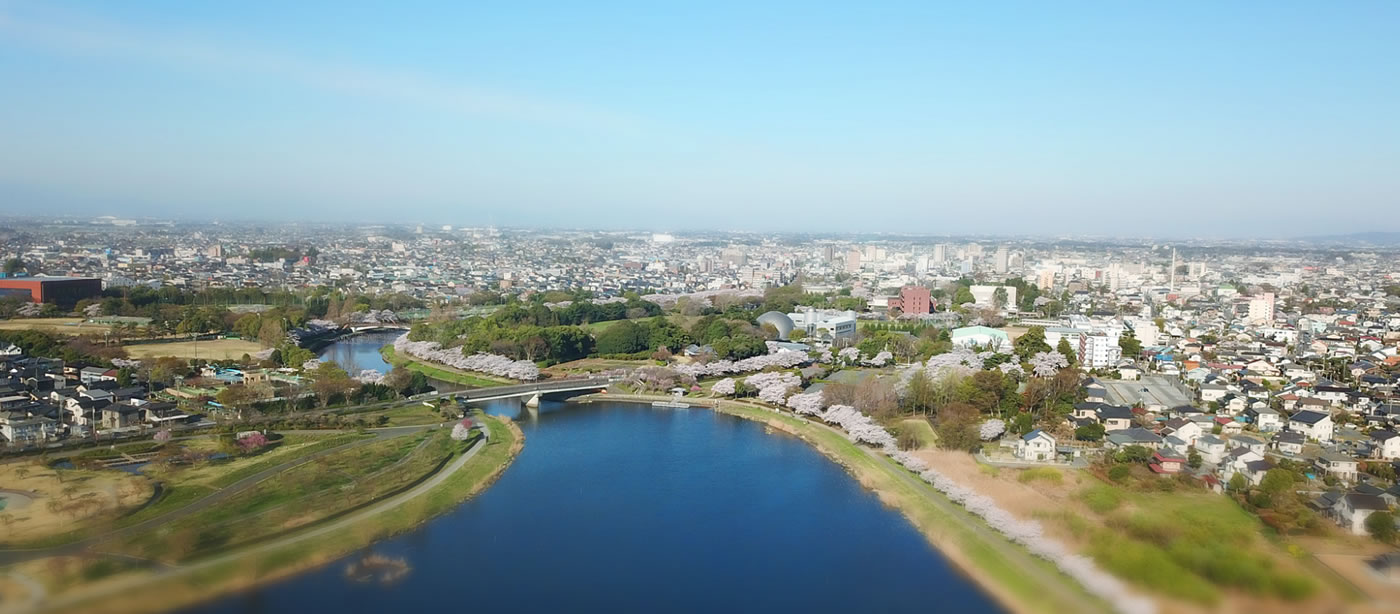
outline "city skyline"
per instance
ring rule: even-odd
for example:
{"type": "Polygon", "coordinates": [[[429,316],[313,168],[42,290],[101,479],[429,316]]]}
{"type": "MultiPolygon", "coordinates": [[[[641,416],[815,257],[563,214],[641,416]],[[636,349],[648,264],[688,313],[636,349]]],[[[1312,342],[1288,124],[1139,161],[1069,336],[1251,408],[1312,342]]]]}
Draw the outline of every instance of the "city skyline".
{"type": "Polygon", "coordinates": [[[1009,234],[1189,237],[1289,237],[1383,229],[1399,186],[1388,170],[1397,157],[1396,80],[1386,78],[1397,44],[1383,29],[1397,9],[1377,2],[1324,10],[1299,4],[1180,4],[1162,8],[1014,6],[1024,18],[1009,24],[994,9],[890,4],[876,9],[708,6],[691,15],[634,6],[472,9],[438,4],[392,14],[308,4],[291,7],[0,3],[0,77],[15,86],[0,124],[0,199],[14,207],[92,215],[387,222],[411,217],[457,224],[546,227],[893,232],[916,228],[921,234],[1009,234]]]}

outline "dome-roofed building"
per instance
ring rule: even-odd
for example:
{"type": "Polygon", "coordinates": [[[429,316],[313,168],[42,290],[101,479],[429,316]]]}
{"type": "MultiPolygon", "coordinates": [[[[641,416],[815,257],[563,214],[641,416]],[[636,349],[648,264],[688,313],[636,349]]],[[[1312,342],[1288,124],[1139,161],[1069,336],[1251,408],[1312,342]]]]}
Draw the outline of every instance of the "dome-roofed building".
{"type": "Polygon", "coordinates": [[[778,339],[784,341],[788,340],[790,334],[795,327],[795,325],[791,318],[785,314],[777,311],[770,311],[760,315],[757,319],[757,323],[761,327],[765,324],[772,325],[778,332],[778,339]]]}

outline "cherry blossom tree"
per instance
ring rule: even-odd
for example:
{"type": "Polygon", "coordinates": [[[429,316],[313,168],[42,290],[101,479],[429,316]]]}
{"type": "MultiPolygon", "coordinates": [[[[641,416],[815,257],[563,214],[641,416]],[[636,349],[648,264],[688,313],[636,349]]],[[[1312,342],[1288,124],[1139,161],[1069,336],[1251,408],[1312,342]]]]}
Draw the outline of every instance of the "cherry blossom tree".
{"type": "Polygon", "coordinates": [[[982,441],[989,441],[1002,435],[1006,429],[1006,425],[1004,421],[999,419],[991,419],[982,423],[979,430],[979,435],[982,441]]]}
{"type": "Polygon", "coordinates": [[[837,355],[838,359],[844,364],[851,364],[858,361],[860,357],[860,350],[855,347],[848,347],[840,350],[837,355]]]}
{"type": "Polygon", "coordinates": [[[488,353],[478,353],[468,356],[463,354],[461,346],[444,350],[439,343],[428,341],[411,341],[406,334],[396,339],[393,345],[395,352],[430,362],[442,364],[458,369],[477,372],[524,381],[539,380],[540,372],[537,365],[527,360],[513,360],[507,357],[488,353]]]}
{"type": "Polygon", "coordinates": [[[1043,351],[1037,353],[1030,358],[1029,363],[1032,367],[1033,374],[1037,377],[1052,377],[1062,369],[1069,366],[1068,362],[1064,355],[1057,352],[1049,352],[1043,351]]]}
{"type": "Polygon", "coordinates": [[[736,392],[736,381],[732,378],[726,378],[720,380],[713,385],[711,389],[713,394],[724,396],[733,396],[736,392]]]}
{"type": "Polygon", "coordinates": [[[451,439],[458,441],[465,441],[471,437],[471,432],[474,425],[470,419],[463,419],[455,424],[451,433],[451,439]]]}
{"type": "Polygon", "coordinates": [[[796,413],[800,415],[818,416],[822,414],[825,402],[822,392],[819,390],[814,392],[801,393],[793,395],[787,399],[787,405],[796,413]]]}
{"type": "Polygon", "coordinates": [[[172,437],[171,433],[169,429],[161,429],[154,434],[153,439],[156,443],[163,444],[167,443],[172,437]]]}
{"type": "Polygon", "coordinates": [[[875,367],[882,367],[884,366],[893,359],[893,354],[888,351],[881,351],[865,363],[875,367]]]}
{"type": "Polygon", "coordinates": [[[268,440],[262,432],[253,431],[236,440],[236,444],[242,452],[249,453],[268,445],[268,440]]]}

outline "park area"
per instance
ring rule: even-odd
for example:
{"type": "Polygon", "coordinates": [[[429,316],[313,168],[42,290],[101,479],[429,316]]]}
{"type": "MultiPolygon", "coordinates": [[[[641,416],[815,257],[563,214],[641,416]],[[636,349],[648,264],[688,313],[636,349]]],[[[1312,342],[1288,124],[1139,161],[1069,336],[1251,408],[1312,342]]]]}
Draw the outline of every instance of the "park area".
{"type": "Polygon", "coordinates": [[[260,343],[239,339],[218,339],[205,341],[188,341],[161,343],[127,344],[123,347],[131,358],[138,359],[171,356],[179,358],[196,358],[212,360],[239,360],[245,353],[250,355],[265,349],[260,343]]]}

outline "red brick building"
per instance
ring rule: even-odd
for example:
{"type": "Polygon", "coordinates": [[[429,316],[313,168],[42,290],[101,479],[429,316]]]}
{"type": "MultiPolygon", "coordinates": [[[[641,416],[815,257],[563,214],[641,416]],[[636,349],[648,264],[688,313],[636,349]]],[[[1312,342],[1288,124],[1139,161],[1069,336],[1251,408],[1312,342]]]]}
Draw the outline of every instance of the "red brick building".
{"type": "Polygon", "coordinates": [[[100,296],[102,289],[102,281],[96,278],[36,276],[0,278],[0,289],[28,290],[32,302],[45,302],[71,306],[80,300],[100,296]]]}
{"type": "Polygon", "coordinates": [[[900,296],[889,299],[889,307],[893,309],[898,308],[903,314],[918,315],[926,315],[931,313],[932,306],[931,293],[929,288],[921,286],[905,286],[900,289],[900,296]]]}

